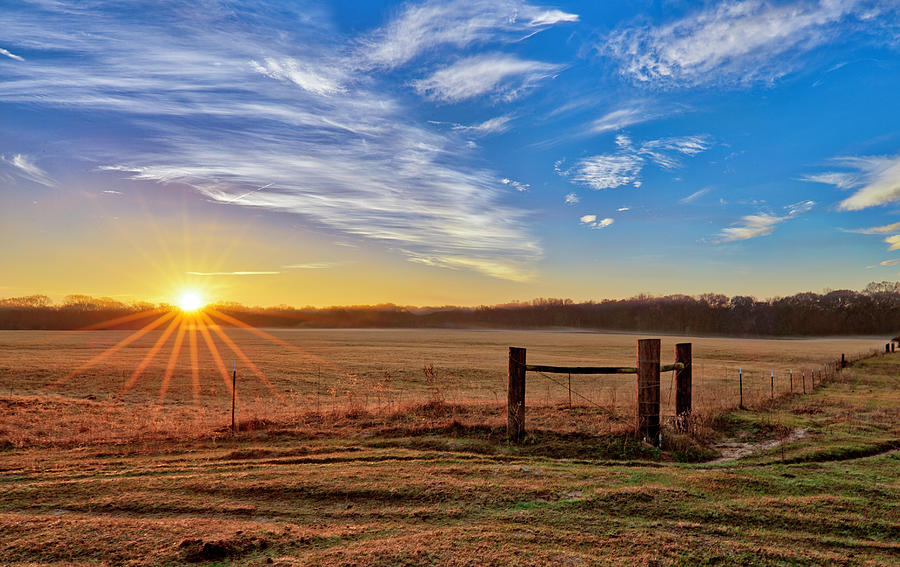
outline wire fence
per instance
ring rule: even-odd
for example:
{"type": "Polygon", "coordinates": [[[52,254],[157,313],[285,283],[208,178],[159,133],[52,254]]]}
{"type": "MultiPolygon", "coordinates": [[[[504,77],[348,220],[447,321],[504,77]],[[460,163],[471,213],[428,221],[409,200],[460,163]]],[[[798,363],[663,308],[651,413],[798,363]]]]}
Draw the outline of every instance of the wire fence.
{"type": "MultiPolygon", "coordinates": [[[[694,358],[692,379],[693,411],[709,412],[757,405],[788,395],[799,395],[811,393],[823,383],[836,379],[840,375],[844,365],[868,358],[885,355],[885,351],[875,349],[825,361],[821,364],[805,364],[796,366],[772,365],[770,369],[760,368],[758,362],[747,367],[694,358]]],[[[532,373],[540,381],[533,381],[527,392],[529,406],[587,405],[610,410],[635,407],[637,390],[635,376],[623,373],[598,376],[537,371],[532,373]]],[[[675,418],[676,389],[675,385],[677,368],[664,368],[660,376],[660,403],[663,418],[675,418]]]]}

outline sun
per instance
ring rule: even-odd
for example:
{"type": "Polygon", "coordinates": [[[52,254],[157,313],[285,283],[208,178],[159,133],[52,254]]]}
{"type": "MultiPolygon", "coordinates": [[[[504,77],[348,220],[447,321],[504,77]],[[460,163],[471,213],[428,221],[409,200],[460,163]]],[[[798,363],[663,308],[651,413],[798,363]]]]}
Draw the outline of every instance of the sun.
{"type": "Polygon", "coordinates": [[[205,303],[202,296],[197,291],[191,290],[187,290],[182,292],[178,299],[177,304],[182,311],[188,312],[192,312],[204,307],[205,303]]]}

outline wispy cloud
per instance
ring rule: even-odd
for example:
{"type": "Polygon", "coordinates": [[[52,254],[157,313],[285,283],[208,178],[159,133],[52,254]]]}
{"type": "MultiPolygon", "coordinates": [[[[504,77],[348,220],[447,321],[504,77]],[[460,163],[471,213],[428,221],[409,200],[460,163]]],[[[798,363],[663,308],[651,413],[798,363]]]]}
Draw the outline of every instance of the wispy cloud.
{"type": "Polygon", "coordinates": [[[618,62],[621,73],[637,82],[671,86],[688,86],[719,83],[742,84],[773,81],[794,69],[802,56],[824,44],[843,40],[857,32],[877,39],[886,24],[896,26],[897,21],[887,24],[885,15],[894,9],[891,2],[875,0],[822,1],[814,2],[803,0],[775,3],[762,0],[717,2],[673,22],[651,27],[642,22],[619,28],[597,46],[599,52],[618,62]]]}
{"type": "Polygon", "coordinates": [[[564,200],[565,204],[570,205],[574,205],[580,203],[580,197],[575,193],[570,193],[564,196],[564,200]]]}
{"type": "Polygon", "coordinates": [[[711,145],[707,136],[691,136],[676,138],[665,138],[647,141],[637,145],[628,136],[620,135],[614,140],[618,149],[615,153],[597,155],[579,160],[573,167],[567,170],[561,170],[561,163],[557,162],[556,171],[562,175],[569,176],[574,182],[582,184],[597,190],[612,188],[630,184],[636,187],[641,186],[640,174],[648,161],[666,169],[680,167],[681,162],[676,155],[692,156],[707,149],[711,145]]]}
{"type": "Polygon", "coordinates": [[[282,266],[283,269],[310,270],[327,269],[338,266],[343,264],[343,262],[313,262],[307,263],[294,264],[282,266]]]}
{"type": "Polygon", "coordinates": [[[504,115],[489,119],[481,123],[470,125],[455,124],[452,129],[466,134],[480,137],[495,134],[499,134],[505,132],[510,129],[512,117],[509,115],[504,115]]]}
{"type": "Polygon", "coordinates": [[[644,165],[644,161],[639,157],[632,155],[599,155],[579,160],[576,165],[572,180],[596,190],[612,188],[635,183],[644,165]]]}
{"type": "Polygon", "coordinates": [[[48,174],[34,163],[33,159],[23,154],[17,154],[10,156],[0,156],[0,160],[12,167],[13,173],[23,178],[39,184],[51,187],[56,186],[56,181],[48,174]]]}
{"type": "MultiPolygon", "coordinates": [[[[136,180],[184,184],[223,205],[285,212],[301,216],[306,224],[336,234],[376,241],[415,262],[452,269],[467,269],[517,281],[531,279],[542,250],[526,224],[526,212],[503,202],[507,189],[497,172],[468,165],[459,151],[459,135],[439,132],[417,121],[402,99],[359,61],[361,43],[347,38],[309,14],[310,6],[254,7],[248,21],[234,19],[232,10],[206,5],[167,14],[165,4],[153,20],[125,11],[108,12],[100,19],[89,9],[71,11],[48,5],[40,11],[1,11],[6,42],[47,56],[30,58],[28,65],[7,65],[0,87],[0,101],[107,112],[139,133],[140,145],[82,148],[81,158],[93,159],[103,171],[116,171],[136,180]],[[79,66],[68,63],[77,54],[79,66]]],[[[484,90],[513,97],[515,90],[532,85],[546,64],[520,60],[512,56],[489,56],[483,61],[506,63],[515,68],[485,69],[457,91],[437,80],[428,92],[437,97],[465,97],[484,90]]],[[[534,31],[568,16],[514,2],[521,9],[513,26],[534,31]]],[[[413,46],[394,62],[427,50],[428,38],[413,46]]],[[[16,173],[23,176],[27,162],[20,160],[16,173]]],[[[370,36],[388,41],[393,31],[370,36]]],[[[480,41],[480,31],[460,45],[480,41]]],[[[497,121],[484,127],[486,131],[504,126],[497,121]]]]}
{"type": "Polygon", "coordinates": [[[896,235],[885,238],[884,241],[885,243],[889,244],[888,250],[893,251],[900,250],[900,235],[896,235]]]}
{"type": "Polygon", "coordinates": [[[244,271],[222,272],[200,272],[190,271],[185,274],[199,276],[247,276],[270,275],[276,275],[281,272],[275,271],[244,271]]]}
{"type": "Polygon", "coordinates": [[[679,203],[684,204],[688,204],[705,195],[712,191],[712,187],[705,187],[686,196],[679,200],[679,203]]]}
{"type": "Polygon", "coordinates": [[[503,184],[513,188],[520,192],[524,192],[531,188],[529,184],[524,183],[514,180],[508,178],[504,178],[500,180],[503,184]]]}
{"type": "Polygon", "coordinates": [[[861,156],[859,157],[842,157],[831,160],[838,166],[852,171],[846,172],[830,172],[803,177],[803,180],[833,185],[840,189],[855,189],[854,194],[839,203],[838,208],[846,211],[858,210],[900,201],[900,156],[861,156]]]}
{"type": "Polygon", "coordinates": [[[614,218],[606,218],[598,219],[598,215],[585,215],[579,218],[580,223],[589,227],[592,229],[602,229],[611,226],[614,222],[614,218]]]}
{"type": "Polygon", "coordinates": [[[613,131],[618,131],[633,125],[649,121],[657,118],[661,115],[657,112],[649,110],[643,105],[635,105],[614,110],[593,121],[590,126],[589,131],[596,134],[613,131]]]}
{"type": "Polygon", "coordinates": [[[427,52],[433,52],[436,48],[449,45],[461,49],[478,44],[503,43],[519,40],[525,35],[530,36],[553,25],[578,21],[578,15],[551,8],[543,8],[514,0],[452,0],[448,1],[429,1],[419,4],[410,4],[387,25],[359,42],[365,60],[371,65],[391,68],[401,66],[427,52]]]}
{"type": "Polygon", "coordinates": [[[562,69],[563,66],[530,60],[524,60],[512,55],[495,53],[477,55],[465,58],[436,71],[428,77],[413,81],[412,85],[419,94],[441,102],[453,103],[488,94],[497,95],[508,101],[514,99],[527,89],[533,87],[542,80],[562,69]]]}
{"type": "Polygon", "coordinates": [[[290,82],[310,92],[321,95],[332,95],[345,90],[337,78],[325,76],[321,70],[315,69],[312,65],[303,63],[292,58],[286,58],[279,60],[272,58],[265,58],[264,63],[261,64],[254,60],[250,60],[251,67],[258,72],[272,78],[290,82]]]}
{"type": "Polygon", "coordinates": [[[884,234],[896,232],[900,231],[900,222],[887,225],[873,227],[861,229],[850,230],[847,232],[851,232],[863,234],[884,234]]]}
{"type": "Polygon", "coordinates": [[[812,209],[815,204],[813,201],[803,201],[785,207],[786,214],[780,216],[769,213],[761,213],[744,216],[735,226],[723,228],[718,235],[716,242],[721,243],[745,240],[768,235],[772,233],[777,225],[796,217],[812,209]]]}
{"type": "Polygon", "coordinates": [[[887,260],[882,261],[877,265],[866,266],[866,269],[871,269],[879,267],[887,267],[894,266],[900,264],[900,259],[893,259],[887,260]]]}
{"type": "Polygon", "coordinates": [[[6,49],[2,48],[0,48],[0,54],[15,60],[24,62],[25,60],[24,58],[11,52],[6,49]]]}

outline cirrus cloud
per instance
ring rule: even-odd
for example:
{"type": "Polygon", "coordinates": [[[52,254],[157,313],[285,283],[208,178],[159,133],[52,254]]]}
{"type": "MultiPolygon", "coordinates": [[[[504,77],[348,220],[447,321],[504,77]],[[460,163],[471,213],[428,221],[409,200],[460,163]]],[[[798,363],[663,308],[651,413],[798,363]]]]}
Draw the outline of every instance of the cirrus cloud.
{"type": "Polygon", "coordinates": [[[773,81],[793,70],[804,55],[825,44],[840,41],[857,33],[877,41],[885,41],[884,27],[897,27],[895,5],[889,1],[871,0],[770,2],[765,0],[722,1],[696,11],[672,22],[655,26],[638,23],[621,27],[606,37],[597,47],[598,52],[616,62],[621,74],[639,83],[675,87],[687,87],[705,84],[748,84],[773,81]]]}

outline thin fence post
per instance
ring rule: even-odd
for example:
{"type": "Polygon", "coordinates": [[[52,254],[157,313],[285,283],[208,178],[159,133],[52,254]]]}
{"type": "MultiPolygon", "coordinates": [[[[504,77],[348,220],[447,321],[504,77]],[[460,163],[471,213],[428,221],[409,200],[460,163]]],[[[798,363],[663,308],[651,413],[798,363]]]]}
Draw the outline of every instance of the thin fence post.
{"type": "Polygon", "coordinates": [[[675,363],[681,363],[685,366],[682,370],[676,371],[676,416],[681,416],[684,414],[689,414],[692,410],[692,343],[678,343],[675,347],[675,363]]]}
{"type": "Polygon", "coordinates": [[[235,409],[236,387],[236,362],[234,363],[233,372],[232,397],[232,421],[232,434],[234,435],[236,430],[235,421],[235,409]]]}
{"type": "Polygon", "coordinates": [[[659,445],[660,429],[660,349],[661,343],[660,339],[640,339],[637,344],[637,429],[639,434],[655,446],[659,445]]]}
{"type": "Polygon", "coordinates": [[[774,398],[774,370],[771,371],[770,382],[770,396],[773,400],[774,398]]]}
{"type": "Polygon", "coordinates": [[[789,375],[790,385],[790,393],[794,392],[793,391],[793,373],[792,369],[789,370],[790,376],[789,375]]]}
{"type": "Polygon", "coordinates": [[[742,368],[739,368],[739,408],[744,410],[743,399],[742,375],[742,368]]]}
{"type": "Polygon", "coordinates": [[[510,439],[516,443],[521,442],[524,437],[525,425],[525,402],[526,348],[509,347],[508,386],[508,405],[507,409],[508,417],[507,432],[510,439]]]}
{"type": "Polygon", "coordinates": [[[841,356],[841,367],[842,369],[847,367],[847,363],[846,358],[844,353],[842,353],[841,356]]]}
{"type": "Polygon", "coordinates": [[[806,393],[805,372],[806,371],[803,371],[801,372],[802,384],[802,389],[804,396],[806,393]]]}

